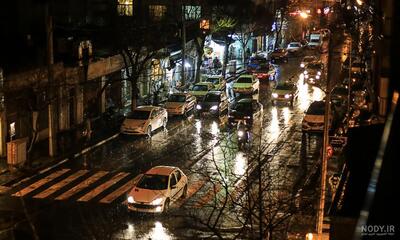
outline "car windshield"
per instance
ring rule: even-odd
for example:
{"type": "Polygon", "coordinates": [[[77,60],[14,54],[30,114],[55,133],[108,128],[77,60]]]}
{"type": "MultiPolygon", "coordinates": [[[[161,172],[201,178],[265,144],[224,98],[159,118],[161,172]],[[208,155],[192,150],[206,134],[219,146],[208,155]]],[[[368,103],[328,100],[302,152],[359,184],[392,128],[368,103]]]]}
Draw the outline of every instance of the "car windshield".
{"type": "Polygon", "coordinates": [[[319,42],[321,40],[317,39],[310,39],[310,42],[319,42]]]}
{"type": "Polygon", "coordinates": [[[150,111],[138,110],[136,110],[134,111],[129,114],[128,113],[127,119],[133,119],[146,120],[148,119],[150,115],[150,111]]]}
{"type": "Polygon", "coordinates": [[[348,93],[348,89],[347,89],[343,87],[336,87],[338,88],[334,88],[332,92],[332,95],[347,95],[348,93]]]}
{"type": "Polygon", "coordinates": [[[240,113],[244,113],[246,114],[251,113],[252,110],[251,103],[247,103],[239,102],[237,103],[231,108],[240,113]]]}
{"type": "Polygon", "coordinates": [[[238,79],[237,82],[238,83],[252,83],[252,79],[249,77],[242,77],[238,79]]]}
{"type": "Polygon", "coordinates": [[[167,189],[168,187],[168,176],[164,175],[154,175],[146,174],[141,178],[137,185],[137,187],[144,189],[156,190],[160,190],[167,189]]]}
{"type": "Polygon", "coordinates": [[[184,95],[170,95],[168,98],[168,102],[185,102],[186,98],[186,96],[184,95]]]}
{"type": "Polygon", "coordinates": [[[311,57],[304,57],[303,62],[311,62],[317,59],[314,58],[316,57],[309,56],[311,57]]]}
{"type": "Polygon", "coordinates": [[[220,96],[215,94],[207,94],[204,99],[204,102],[219,102],[220,100],[220,96]]]}
{"type": "Polygon", "coordinates": [[[215,85],[218,84],[219,84],[219,78],[209,78],[204,82],[209,82],[215,85]]]}
{"type": "Polygon", "coordinates": [[[263,58],[254,58],[250,60],[250,64],[266,64],[268,63],[267,59],[263,58]]]}
{"type": "Polygon", "coordinates": [[[285,85],[278,85],[276,88],[276,90],[292,90],[293,89],[293,85],[287,84],[283,84],[285,85]]]}
{"type": "Polygon", "coordinates": [[[307,111],[307,114],[314,115],[324,115],[324,109],[325,105],[322,101],[321,103],[315,103],[310,106],[307,111]]]}
{"type": "Polygon", "coordinates": [[[318,70],[322,69],[322,65],[317,63],[318,64],[309,64],[308,63],[307,68],[314,70],[318,70]]]}
{"type": "Polygon", "coordinates": [[[192,91],[208,91],[208,87],[205,85],[194,85],[192,89],[192,91]]]}

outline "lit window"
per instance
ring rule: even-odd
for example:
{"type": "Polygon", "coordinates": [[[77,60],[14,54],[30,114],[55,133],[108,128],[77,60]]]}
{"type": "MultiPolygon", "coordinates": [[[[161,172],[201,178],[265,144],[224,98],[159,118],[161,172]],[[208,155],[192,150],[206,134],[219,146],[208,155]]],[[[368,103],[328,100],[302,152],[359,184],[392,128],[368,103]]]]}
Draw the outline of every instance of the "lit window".
{"type": "Polygon", "coordinates": [[[133,16],[133,0],[118,0],[117,10],[119,15],[122,16],[133,16]]]}
{"type": "Polygon", "coordinates": [[[165,17],[167,8],[163,5],[149,5],[149,15],[152,20],[159,21],[161,20],[165,17]]]}
{"type": "Polygon", "coordinates": [[[196,20],[201,18],[201,6],[184,6],[185,19],[188,20],[196,20]]]}

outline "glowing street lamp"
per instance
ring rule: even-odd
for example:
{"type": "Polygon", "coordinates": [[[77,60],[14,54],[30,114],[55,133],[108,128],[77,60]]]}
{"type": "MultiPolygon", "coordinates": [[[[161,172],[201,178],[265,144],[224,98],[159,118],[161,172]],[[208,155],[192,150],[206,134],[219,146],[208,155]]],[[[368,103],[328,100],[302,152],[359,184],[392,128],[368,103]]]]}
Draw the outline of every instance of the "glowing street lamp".
{"type": "Polygon", "coordinates": [[[301,18],[305,19],[308,18],[308,14],[305,12],[300,12],[300,14],[299,14],[301,18]]]}
{"type": "Polygon", "coordinates": [[[360,7],[363,3],[363,1],[361,0],[356,0],[357,3],[360,7]]]}

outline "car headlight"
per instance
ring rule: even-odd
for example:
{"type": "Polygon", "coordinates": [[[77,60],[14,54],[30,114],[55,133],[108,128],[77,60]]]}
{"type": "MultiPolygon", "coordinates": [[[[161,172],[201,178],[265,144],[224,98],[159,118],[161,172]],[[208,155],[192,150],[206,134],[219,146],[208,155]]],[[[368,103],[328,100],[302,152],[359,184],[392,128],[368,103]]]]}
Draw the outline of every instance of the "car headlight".
{"type": "Polygon", "coordinates": [[[291,97],[291,94],[285,94],[285,98],[287,99],[291,97]]]}
{"type": "Polygon", "coordinates": [[[303,73],[305,74],[303,75],[307,75],[308,73],[308,71],[306,69],[303,73]]]}
{"type": "Polygon", "coordinates": [[[321,75],[321,72],[319,71],[316,73],[319,75],[321,75]]]}
{"type": "Polygon", "coordinates": [[[197,106],[196,104],[196,109],[199,110],[203,109],[202,108],[202,106],[198,104],[197,106]]]}
{"type": "Polygon", "coordinates": [[[244,119],[250,119],[252,117],[248,116],[244,116],[244,119]]]}
{"type": "Polygon", "coordinates": [[[163,198],[158,198],[154,200],[151,202],[151,205],[159,205],[163,202],[163,198]]]}
{"type": "Polygon", "coordinates": [[[242,131],[238,131],[238,136],[240,137],[244,136],[244,132],[242,131]]]}
{"type": "Polygon", "coordinates": [[[304,78],[307,79],[309,77],[306,73],[306,75],[304,75],[304,78]]]}
{"type": "Polygon", "coordinates": [[[320,79],[320,76],[318,75],[317,74],[316,79],[320,79]]]}
{"type": "Polygon", "coordinates": [[[215,105],[211,107],[210,110],[217,110],[218,109],[218,105],[215,105]]]}
{"type": "Polygon", "coordinates": [[[301,63],[300,66],[302,68],[306,67],[305,66],[305,64],[301,63]]]}
{"type": "Polygon", "coordinates": [[[127,199],[128,203],[134,203],[135,202],[133,197],[131,196],[130,195],[127,199]]]}
{"type": "Polygon", "coordinates": [[[272,97],[274,98],[278,98],[278,94],[276,93],[272,93],[272,97]]]}

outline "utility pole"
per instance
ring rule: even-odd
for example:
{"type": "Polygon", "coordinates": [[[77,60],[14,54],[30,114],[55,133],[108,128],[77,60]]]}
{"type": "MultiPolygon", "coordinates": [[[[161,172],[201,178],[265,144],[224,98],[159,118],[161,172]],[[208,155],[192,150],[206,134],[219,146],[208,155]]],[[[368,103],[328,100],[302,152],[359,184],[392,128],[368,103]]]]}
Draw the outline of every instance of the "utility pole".
{"type": "Polygon", "coordinates": [[[352,40],[350,36],[349,58],[349,76],[348,85],[347,108],[347,126],[349,126],[350,115],[351,99],[351,91],[352,77],[351,79],[352,71],[352,40]]]}
{"type": "Polygon", "coordinates": [[[182,48],[181,52],[182,56],[182,60],[181,79],[181,85],[182,87],[185,86],[185,58],[186,50],[185,52],[186,42],[186,33],[185,12],[185,8],[182,0],[181,2],[181,16],[182,28],[181,32],[182,44],[182,48]]]}
{"type": "Polygon", "coordinates": [[[48,79],[48,84],[49,88],[48,97],[49,101],[48,108],[48,125],[49,147],[49,156],[54,157],[57,151],[56,132],[56,126],[55,119],[56,107],[54,95],[54,72],[53,66],[54,62],[53,49],[53,22],[52,17],[50,13],[50,3],[47,3],[46,8],[46,15],[45,13],[46,21],[47,47],[47,57],[48,79]]]}
{"type": "Polygon", "coordinates": [[[329,37],[328,64],[327,77],[327,84],[325,100],[325,104],[324,123],[322,155],[321,172],[320,195],[318,212],[317,225],[317,229],[318,239],[322,239],[322,234],[324,214],[325,201],[326,191],[327,163],[328,159],[327,152],[327,148],[329,144],[329,123],[330,117],[331,85],[331,66],[333,50],[332,39],[331,34],[329,37]]]}

